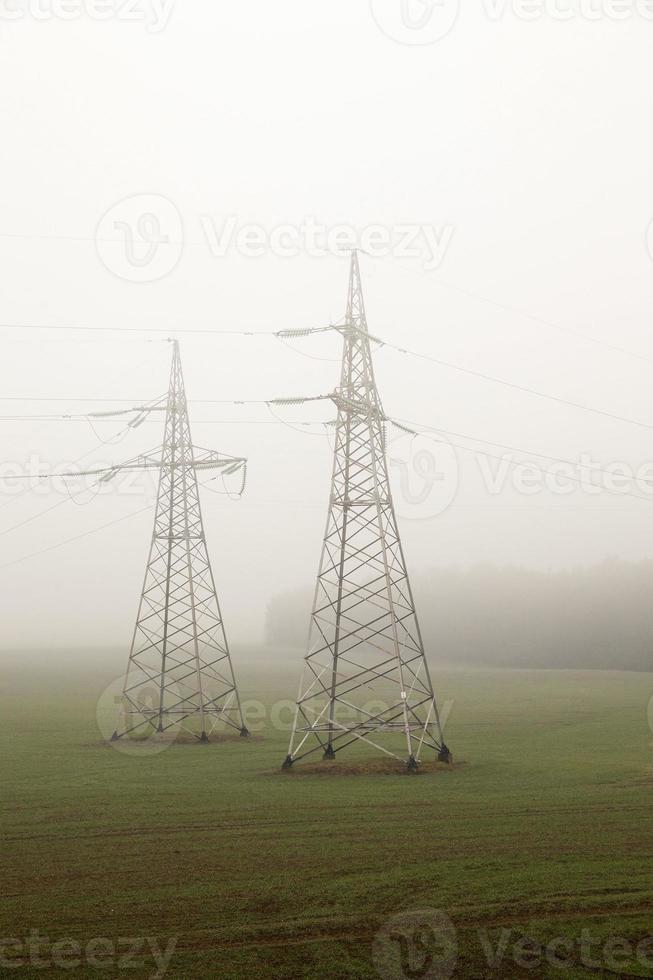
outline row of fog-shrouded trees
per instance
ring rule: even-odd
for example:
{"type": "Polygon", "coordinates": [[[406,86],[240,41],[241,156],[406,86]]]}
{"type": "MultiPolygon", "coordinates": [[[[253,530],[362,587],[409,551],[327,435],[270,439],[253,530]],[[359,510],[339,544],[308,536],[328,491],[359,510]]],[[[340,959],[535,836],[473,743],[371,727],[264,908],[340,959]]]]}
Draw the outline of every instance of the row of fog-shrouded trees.
{"type": "MultiPolygon", "coordinates": [[[[598,565],[564,571],[537,571],[524,568],[481,565],[467,569],[448,567],[418,571],[411,579],[425,645],[430,659],[452,663],[503,667],[582,668],[653,671],[653,561],[631,562],[608,560],[598,565]]],[[[267,607],[266,641],[293,654],[305,646],[312,599],[311,589],[277,595],[267,607]]]]}

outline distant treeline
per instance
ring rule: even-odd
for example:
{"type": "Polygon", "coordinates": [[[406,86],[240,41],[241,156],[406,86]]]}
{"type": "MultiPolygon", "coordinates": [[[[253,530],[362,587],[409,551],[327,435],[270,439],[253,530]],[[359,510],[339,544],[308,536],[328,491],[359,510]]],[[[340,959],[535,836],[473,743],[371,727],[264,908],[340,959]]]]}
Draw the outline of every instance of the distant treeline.
{"type": "MultiPolygon", "coordinates": [[[[502,667],[582,668],[653,671],[653,560],[634,563],[609,559],[598,566],[555,572],[542,572],[524,568],[481,565],[466,570],[455,567],[418,572],[412,582],[426,648],[431,660],[502,667]]],[[[267,609],[266,642],[295,651],[305,645],[313,592],[283,593],[272,600],[267,609]]]]}

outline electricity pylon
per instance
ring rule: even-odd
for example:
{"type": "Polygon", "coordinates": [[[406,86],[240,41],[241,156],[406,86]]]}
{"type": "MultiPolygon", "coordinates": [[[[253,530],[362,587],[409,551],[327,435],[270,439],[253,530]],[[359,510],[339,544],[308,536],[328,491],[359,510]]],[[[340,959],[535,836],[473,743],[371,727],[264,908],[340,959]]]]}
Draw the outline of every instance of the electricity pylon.
{"type": "Polygon", "coordinates": [[[246,461],[207,450],[197,450],[192,443],[178,341],[174,341],[169,389],[165,409],[165,434],[163,447],[112,470],[158,468],[160,474],[153,534],[123,690],[123,713],[111,739],[164,732],[173,728],[186,731],[205,743],[218,723],[223,722],[247,736],[207,547],[200,505],[197,471],[216,469],[227,475],[245,467],[246,461]]]}
{"type": "Polygon", "coordinates": [[[365,743],[401,761],[400,751],[410,770],[417,770],[423,746],[435,750],[441,762],[452,760],[445,743],[414,604],[392,499],[385,450],[385,418],[375,380],[357,254],[352,252],[346,322],[338,328],[344,341],[340,386],[332,397],[338,409],[330,505],[314,599],[308,649],[296,708],[294,724],[284,768],[317,752],[329,761],[353,743],[365,743]]]}

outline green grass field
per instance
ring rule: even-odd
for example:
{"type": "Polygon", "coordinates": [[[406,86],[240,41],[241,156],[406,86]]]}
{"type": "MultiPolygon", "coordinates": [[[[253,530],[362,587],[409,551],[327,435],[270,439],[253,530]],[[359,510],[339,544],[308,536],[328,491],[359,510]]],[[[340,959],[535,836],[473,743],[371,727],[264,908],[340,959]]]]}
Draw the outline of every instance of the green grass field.
{"type": "MultiPolygon", "coordinates": [[[[5,938],[1,976],[161,976],[149,947],[131,957],[126,940],[144,938],[172,950],[167,977],[282,978],[566,977],[653,976],[653,913],[653,737],[647,719],[653,674],[515,671],[435,671],[441,699],[453,701],[446,732],[457,762],[452,770],[418,774],[314,775],[278,772],[287,748],[287,733],[270,726],[250,740],[235,739],[205,746],[177,744],[152,757],[125,755],[102,743],[95,720],[97,695],[123,669],[122,657],[93,666],[91,654],[77,669],[56,667],[55,655],[30,665],[15,658],[1,669],[3,873],[0,936],[5,938]],[[456,934],[457,960],[442,964],[437,912],[447,915],[456,934]],[[26,942],[32,929],[42,936],[41,966],[30,963],[26,942]],[[391,921],[402,912],[421,913],[397,923],[391,921]],[[90,960],[86,944],[102,939],[90,960]],[[554,947],[520,944],[523,937],[554,947]],[[51,948],[66,939],[76,946],[51,948]]],[[[243,668],[244,654],[234,654],[244,695],[272,704],[295,693],[299,669],[243,668]]]]}

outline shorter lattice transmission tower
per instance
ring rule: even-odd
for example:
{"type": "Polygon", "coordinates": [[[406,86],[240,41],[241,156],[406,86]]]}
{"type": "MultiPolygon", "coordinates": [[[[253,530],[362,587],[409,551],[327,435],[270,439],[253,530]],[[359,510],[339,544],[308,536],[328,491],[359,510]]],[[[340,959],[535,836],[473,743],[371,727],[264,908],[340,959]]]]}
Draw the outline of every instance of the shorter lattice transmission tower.
{"type": "Polygon", "coordinates": [[[330,761],[351,745],[367,746],[407,763],[410,770],[417,769],[423,748],[433,750],[440,761],[452,761],[444,738],[409,581],[392,498],[386,458],[384,414],[375,380],[357,254],[352,252],[346,322],[337,328],[344,340],[340,385],[331,398],[338,409],[330,502],[312,614],[309,647],[296,708],[294,725],[284,769],[315,753],[330,761]]]}
{"type": "Polygon", "coordinates": [[[164,446],[109,471],[110,476],[123,469],[159,469],[159,483],[153,533],[123,689],[121,715],[111,740],[181,730],[206,743],[219,722],[247,735],[206,542],[199,497],[198,471],[211,470],[226,475],[242,471],[244,487],[246,460],[193,447],[178,342],[174,341],[168,398],[144,411],[165,411],[164,446]]]}

